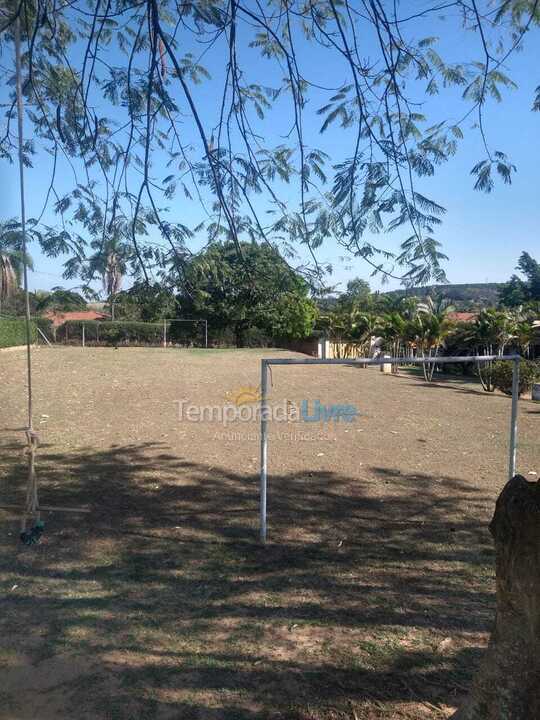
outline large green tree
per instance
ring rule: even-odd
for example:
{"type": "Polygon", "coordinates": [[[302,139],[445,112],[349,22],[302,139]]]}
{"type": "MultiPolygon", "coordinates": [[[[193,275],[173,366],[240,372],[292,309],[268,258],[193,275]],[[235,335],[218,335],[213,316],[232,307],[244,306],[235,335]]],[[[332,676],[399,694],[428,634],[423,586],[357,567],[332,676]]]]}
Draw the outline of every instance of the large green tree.
{"type": "Polygon", "coordinates": [[[186,265],[184,287],[180,300],[180,308],[183,317],[207,318],[210,328],[218,329],[229,328],[233,330],[237,346],[242,347],[246,341],[246,334],[250,328],[257,328],[273,336],[296,338],[308,336],[312,330],[316,315],[316,306],[308,297],[308,285],[302,277],[290,268],[274,247],[252,243],[240,243],[240,253],[234,242],[214,244],[186,265]]]}
{"type": "Polygon", "coordinates": [[[528,302],[540,301],[540,263],[535,260],[528,252],[524,251],[520,255],[516,269],[526,278],[524,280],[517,275],[512,275],[510,281],[504,285],[500,292],[500,304],[507,307],[514,307],[522,305],[528,302]]]}

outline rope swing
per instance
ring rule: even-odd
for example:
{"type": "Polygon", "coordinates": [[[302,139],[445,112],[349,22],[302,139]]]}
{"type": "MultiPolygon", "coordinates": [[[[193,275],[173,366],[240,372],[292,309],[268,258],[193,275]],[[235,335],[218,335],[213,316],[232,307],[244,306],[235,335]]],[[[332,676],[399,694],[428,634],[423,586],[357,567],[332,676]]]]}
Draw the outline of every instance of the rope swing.
{"type": "Polygon", "coordinates": [[[23,108],[21,54],[20,19],[20,13],[16,19],[14,30],[16,69],[16,93],[17,109],[18,143],[19,181],[21,218],[23,275],[23,286],[25,298],[26,354],[27,364],[28,424],[26,430],[28,465],[28,472],[26,504],[21,521],[21,532],[20,537],[23,543],[30,545],[38,542],[44,529],[44,524],[41,518],[39,509],[38,482],[35,466],[36,453],[39,443],[39,434],[33,430],[33,399],[32,376],[31,331],[30,302],[28,284],[25,195],[24,183],[23,132],[23,108]],[[28,530],[28,520],[32,523],[28,530]]]}
{"type": "Polygon", "coordinates": [[[26,502],[21,519],[20,540],[27,545],[32,545],[38,542],[43,534],[45,525],[41,518],[41,510],[54,510],[62,512],[90,512],[84,508],[39,507],[38,479],[36,468],[36,456],[39,443],[39,435],[33,428],[33,397],[32,374],[32,340],[27,258],[25,190],[24,186],[23,121],[24,116],[22,86],[20,10],[14,25],[15,56],[16,64],[16,93],[18,137],[19,187],[20,192],[21,226],[22,239],[21,244],[23,268],[23,286],[25,297],[27,390],[28,403],[27,408],[27,426],[25,430],[27,447],[28,469],[26,502]]]}

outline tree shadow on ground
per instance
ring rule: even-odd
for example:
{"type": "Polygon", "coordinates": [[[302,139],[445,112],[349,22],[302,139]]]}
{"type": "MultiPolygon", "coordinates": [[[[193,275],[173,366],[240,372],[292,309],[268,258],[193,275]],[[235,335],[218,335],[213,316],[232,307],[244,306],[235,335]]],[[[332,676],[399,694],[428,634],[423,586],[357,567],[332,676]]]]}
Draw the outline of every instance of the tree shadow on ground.
{"type": "MultiPolygon", "coordinates": [[[[33,548],[18,547],[16,521],[4,524],[12,534],[2,533],[1,579],[8,588],[0,621],[7,651],[24,654],[38,668],[62,654],[94,658],[92,668],[64,687],[63,709],[88,708],[88,717],[216,718],[351,718],[350,703],[374,713],[364,717],[388,717],[396,703],[452,704],[466,686],[479,657],[476,639],[488,630],[493,610],[492,546],[479,509],[488,501],[481,491],[457,478],[404,474],[390,467],[372,467],[363,480],[311,469],[299,475],[271,475],[269,502],[270,543],[264,548],[258,543],[258,477],[189,461],[168,452],[166,446],[148,443],[97,451],[39,454],[42,504],[91,507],[90,516],[48,514],[46,542],[33,548]]],[[[25,469],[20,455],[10,452],[5,460],[5,502],[21,502],[25,469]]],[[[36,689],[20,694],[14,681],[5,685],[11,703],[31,703],[46,718],[58,686],[37,701],[36,689]]],[[[8,678],[29,672],[20,659],[15,659],[8,678]]]]}

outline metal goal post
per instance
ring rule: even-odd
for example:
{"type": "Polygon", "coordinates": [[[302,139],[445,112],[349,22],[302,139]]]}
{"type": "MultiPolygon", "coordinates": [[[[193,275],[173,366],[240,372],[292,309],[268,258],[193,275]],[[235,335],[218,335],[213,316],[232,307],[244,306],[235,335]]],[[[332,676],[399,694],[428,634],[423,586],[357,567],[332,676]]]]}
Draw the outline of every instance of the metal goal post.
{"type": "Polygon", "coordinates": [[[509,450],[508,471],[509,479],[515,475],[516,465],[517,435],[517,424],[519,373],[519,363],[521,356],[516,354],[506,355],[454,356],[445,357],[419,358],[400,357],[394,358],[388,357],[345,359],[322,359],[308,358],[304,359],[290,358],[271,358],[261,360],[261,367],[260,456],[260,485],[259,494],[260,530],[260,539],[263,544],[267,541],[267,500],[268,478],[268,419],[269,415],[268,394],[268,370],[273,365],[362,365],[407,364],[423,365],[432,363],[441,364],[470,362],[481,363],[499,360],[513,361],[511,408],[511,415],[509,433],[509,450]]]}
{"type": "Polygon", "coordinates": [[[167,323],[175,322],[182,323],[194,323],[198,324],[203,323],[204,325],[204,347],[208,349],[208,323],[206,319],[189,319],[173,318],[171,319],[165,319],[163,322],[163,347],[167,348],[167,323]]]}

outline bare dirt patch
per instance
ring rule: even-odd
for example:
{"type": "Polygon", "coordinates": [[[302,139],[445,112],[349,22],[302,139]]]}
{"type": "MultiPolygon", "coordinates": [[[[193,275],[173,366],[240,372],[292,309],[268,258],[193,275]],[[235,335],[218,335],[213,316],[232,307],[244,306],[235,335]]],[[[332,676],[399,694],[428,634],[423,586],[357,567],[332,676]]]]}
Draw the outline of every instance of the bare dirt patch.
{"type": "MultiPolygon", "coordinates": [[[[211,720],[307,720],[447,717],[464,692],[486,641],[494,609],[493,554],[487,524],[506,475],[509,398],[487,395],[476,384],[447,379],[429,387],[411,372],[390,378],[371,368],[273,368],[272,400],[355,403],[362,415],[353,423],[274,423],[270,443],[269,546],[263,550],[257,542],[258,423],[179,423],[176,400],[186,399],[197,405],[223,404],[239,387],[259,384],[259,359],[281,351],[186,351],[151,349],[52,348],[35,351],[36,419],[43,440],[38,458],[44,505],[89,505],[90,517],[47,513],[43,544],[29,549],[18,544],[18,518],[0,510],[1,584],[0,718],[173,718],[211,720]]],[[[0,358],[0,492],[4,503],[24,498],[24,353],[11,353],[0,358]]],[[[519,471],[540,472],[538,404],[521,402],[519,471]]]]}

